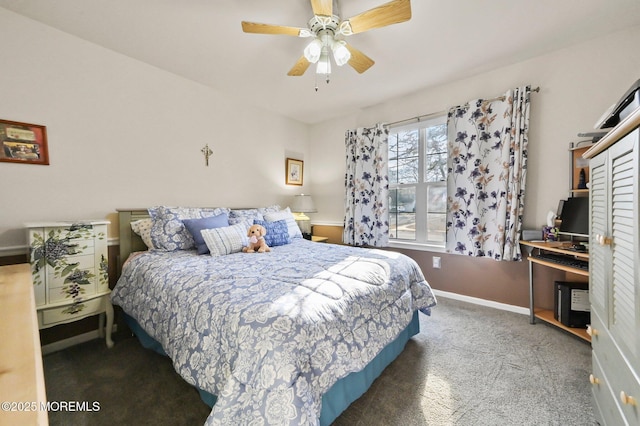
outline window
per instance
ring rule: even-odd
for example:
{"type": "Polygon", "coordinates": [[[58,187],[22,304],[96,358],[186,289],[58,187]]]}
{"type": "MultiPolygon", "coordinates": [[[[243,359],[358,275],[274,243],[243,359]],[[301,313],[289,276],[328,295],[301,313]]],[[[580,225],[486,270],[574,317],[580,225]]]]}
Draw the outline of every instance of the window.
{"type": "Polygon", "coordinates": [[[446,214],[447,192],[446,180],[447,170],[447,137],[446,114],[428,120],[390,129],[389,138],[389,197],[390,241],[405,242],[444,247],[446,231],[446,214]]]}

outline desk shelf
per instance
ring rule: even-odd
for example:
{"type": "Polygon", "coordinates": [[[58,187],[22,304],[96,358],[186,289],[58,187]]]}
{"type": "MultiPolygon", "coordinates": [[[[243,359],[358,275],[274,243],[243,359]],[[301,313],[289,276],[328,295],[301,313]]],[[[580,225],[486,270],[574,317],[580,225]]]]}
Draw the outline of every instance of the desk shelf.
{"type": "Polygon", "coordinates": [[[589,261],[589,253],[575,251],[570,249],[572,245],[570,242],[521,241],[520,243],[525,247],[528,253],[530,290],[530,323],[534,324],[537,319],[563,330],[575,336],[588,342],[592,341],[584,328],[575,328],[566,326],[554,318],[554,314],[553,310],[535,308],[534,297],[534,287],[533,264],[538,264],[542,266],[570,273],[578,276],[589,277],[589,271],[538,258],[531,253],[535,249],[554,253],[584,261],[589,261]]]}
{"type": "Polygon", "coordinates": [[[563,324],[555,319],[553,311],[549,310],[544,310],[540,309],[535,311],[535,318],[539,319],[551,325],[566,331],[586,341],[591,342],[591,337],[587,333],[586,329],[578,328],[568,327],[563,324]]]}
{"type": "Polygon", "coordinates": [[[534,257],[529,257],[528,261],[535,263],[543,265],[552,268],[579,275],[588,277],[589,275],[588,270],[585,270],[551,262],[543,259],[539,259],[534,257]]]}

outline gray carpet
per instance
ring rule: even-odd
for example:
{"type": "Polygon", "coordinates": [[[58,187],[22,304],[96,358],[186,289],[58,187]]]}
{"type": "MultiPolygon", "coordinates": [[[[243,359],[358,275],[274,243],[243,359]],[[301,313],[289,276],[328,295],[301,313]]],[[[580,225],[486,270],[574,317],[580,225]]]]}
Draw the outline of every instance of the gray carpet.
{"type": "MultiPolygon", "coordinates": [[[[595,425],[588,376],[591,369],[590,345],[544,324],[529,325],[527,316],[492,309],[449,299],[441,298],[431,317],[421,316],[421,333],[412,339],[398,359],[387,368],[365,395],[351,405],[335,422],[335,426],[359,425],[595,425]]],[[[49,412],[50,425],[202,425],[210,410],[200,399],[198,393],[175,373],[168,359],[142,348],[135,338],[121,332],[113,349],[108,350],[100,339],[44,356],[45,379],[48,401],[98,401],[101,410],[93,412],[49,412]]]]}

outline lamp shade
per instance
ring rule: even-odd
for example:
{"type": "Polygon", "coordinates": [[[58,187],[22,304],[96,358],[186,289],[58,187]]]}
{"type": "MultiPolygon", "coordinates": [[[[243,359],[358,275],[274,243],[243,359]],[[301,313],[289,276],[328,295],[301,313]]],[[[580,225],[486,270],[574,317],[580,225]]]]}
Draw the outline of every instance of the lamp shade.
{"type": "Polygon", "coordinates": [[[316,72],[318,74],[324,74],[326,75],[331,74],[331,64],[329,56],[326,50],[326,49],[323,48],[323,50],[317,63],[316,72]]]}
{"type": "Polygon", "coordinates": [[[311,63],[316,63],[320,58],[322,51],[323,46],[321,41],[316,38],[312,42],[308,44],[304,50],[304,55],[307,60],[311,63]]]}
{"type": "Polygon", "coordinates": [[[301,194],[294,196],[293,201],[290,206],[291,211],[295,213],[310,213],[317,212],[312,199],[310,195],[301,194]]]}
{"type": "Polygon", "coordinates": [[[351,56],[350,52],[346,46],[346,42],[341,40],[333,42],[332,48],[335,60],[337,65],[341,66],[345,64],[350,60],[351,56]]]}

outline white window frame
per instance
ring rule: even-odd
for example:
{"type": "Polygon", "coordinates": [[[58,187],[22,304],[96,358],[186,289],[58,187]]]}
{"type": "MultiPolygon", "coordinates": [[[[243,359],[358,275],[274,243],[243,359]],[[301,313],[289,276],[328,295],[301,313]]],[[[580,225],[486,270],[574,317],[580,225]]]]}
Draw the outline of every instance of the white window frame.
{"type": "Polygon", "coordinates": [[[426,240],[427,215],[428,209],[426,197],[427,193],[429,187],[446,187],[446,181],[436,182],[425,182],[426,142],[426,129],[433,126],[447,123],[447,115],[444,113],[428,119],[407,124],[395,126],[390,126],[389,138],[393,134],[398,132],[419,129],[418,182],[412,183],[389,183],[389,189],[415,188],[416,194],[415,221],[416,219],[416,240],[411,240],[392,238],[389,239],[389,246],[396,248],[406,248],[425,251],[445,252],[445,242],[432,241],[426,240]]]}

